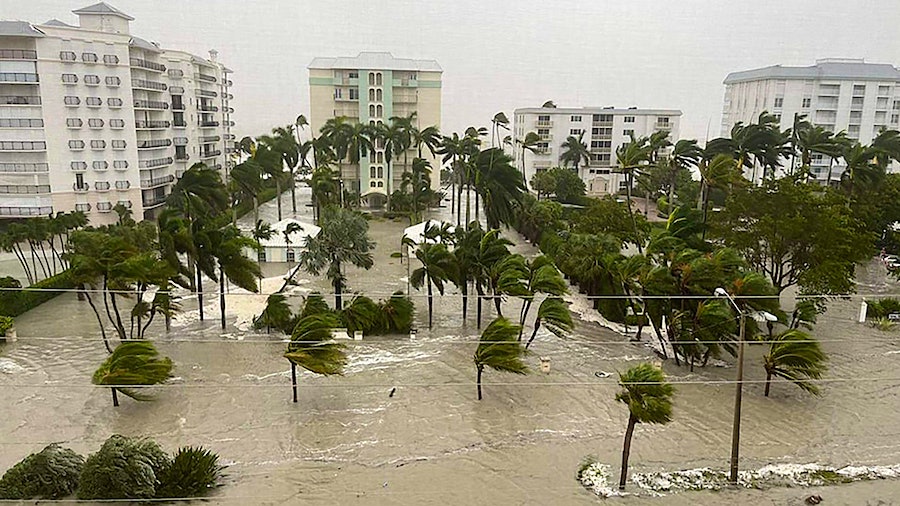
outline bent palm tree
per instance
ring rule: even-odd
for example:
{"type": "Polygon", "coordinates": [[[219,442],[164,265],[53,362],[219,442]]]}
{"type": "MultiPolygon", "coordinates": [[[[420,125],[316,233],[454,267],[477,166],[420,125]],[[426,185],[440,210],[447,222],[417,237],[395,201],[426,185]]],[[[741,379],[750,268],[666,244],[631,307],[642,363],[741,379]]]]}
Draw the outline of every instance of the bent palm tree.
{"type": "Polygon", "coordinates": [[[340,327],[340,320],[332,312],[311,314],[300,319],[293,331],[285,356],[291,364],[293,403],[297,402],[297,390],[296,367],[299,366],[313,373],[327,376],[343,374],[343,366],[347,364],[347,357],[342,344],[332,342],[332,329],[340,327]]]}
{"type": "Polygon", "coordinates": [[[794,383],[800,388],[814,395],[818,395],[819,388],[808,380],[813,379],[819,379],[827,369],[825,363],[828,359],[821,349],[820,344],[805,332],[795,329],[789,329],[772,337],[768,353],[763,358],[763,362],[766,373],[765,397],[769,396],[771,379],[774,376],[783,378],[794,383]]]}
{"type": "Polygon", "coordinates": [[[436,287],[440,295],[444,295],[444,281],[456,279],[456,263],[453,255],[444,244],[427,244],[420,245],[415,254],[417,259],[422,263],[422,267],[415,269],[410,276],[410,283],[417,290],[427,283],[429,319],[429,329],[432,329],[433,309],[433,294],[432,287],[436,287]]]}
{"type": "Polygon", "coordinates": [[[519,342],[517,336],[520,331],[520,327],[509,322],[506,318],[500,317],[491,322],[481,335],[480,343],[474,355],[474,361],[477,372],[477,399],[482,400],[482,392],[481,383],[483,370],[486,366],[498,371],[527,375],[528,370],[522,359],[526,352],[519,342]]]}
{"type": "Polygon", "coordinates": [[[675,389],[671,384],[667,383],[663,370],[651,364],[643,363],[631,368],[623,374],[619,374],[619,384],[623,389],[617,393],[615,399],[626,404],[629,409],[629,419],[624,441],[619,489],[624,491],[627,475],[628,460],[634,428],[637,423],[667,424],[672,418],[672,399],[675,389]]]}
{"type": "Polygon", "coordinates": [[[564,166],[571,164],[577,172],[581,163],[588,163],[590,159],[590,154],[587,145],[583,140],[584,134],[583,132],[577,137],[570,135],[561,146],[562,150],[559,161],[564,166]]]}
{"type": "Polygon", "coordinates": [[[148,401],[152,399],[149,395],[141,393],[137,390],[128,388],[128,386],[146,386],[164,383],[170,376],[172,368],[172,361],[168,357],[158,358],[159,353],[151,342],[128,342],[118,345],[113,352],[93,375],[92,384],[110,386],[112,392],[113,406],[119,406],[117,391],[137,401],[148,401]]]}
{"type": "Polygon", "coordinates": [[[560,297],[548,297],[540,305],[537,313],[533,332],[525,346],[526,350],[535,338],[542,324],[545,324],[548,330],[558,337],[562,337],[572,331],[574,324],[567,304],[560,297]]]}

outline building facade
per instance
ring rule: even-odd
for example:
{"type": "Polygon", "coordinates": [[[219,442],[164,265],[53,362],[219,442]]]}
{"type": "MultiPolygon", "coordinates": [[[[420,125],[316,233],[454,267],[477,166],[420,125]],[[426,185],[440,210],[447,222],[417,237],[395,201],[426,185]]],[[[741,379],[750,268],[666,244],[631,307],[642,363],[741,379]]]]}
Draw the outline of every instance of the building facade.
{"type": "Polygon", "coordinates": [[[115,222],[114,206],[120,204],[131,209],[136,219],[155,217],[177,178],[194,163],[201,162],[224,171],[229,167],[226,147],[231,139],[230,70],[217,62],[214,50],[206,60],[181,51],[167,50],[129,33],[130,16],[102,2],[73,12],[79,17],[77,27],[54,19],[38,25],[20,21],[0,21],[0,218],[21,218],[75,210],[84,211],[94,225],[115,222]]]}
{"type": "Polygon", "coordinates": [[[616,148],[630,141],[632,135],[636,137],[648,136],[657,131],[668,131],[673,144],[678,138],[681,110],[621,108],[608,107],[562,108],[539,107],[516,109],[514,115],[514,138],[518,141],[524,139],[528,132],[535,132],[542,138],[535,152],[524,150],[516,144],[515,154],[516,166],[523,171],[528,184],[536,172],[559,166],[563,144],[569,136],[582,137],[590,152],[590,162],[579,166],[579,175],[586,185],[588,194],[595,195],[615,194],[625,189],[625,177],[616,172],[616,148]]]}
{"type": "MultiPolygon", "coordinates": [[[[415,113],[414,123],[420,130],[430,126],[441,127],[441,87],[442,69],[436,61],[397,58],[387,52],[363,52],[355,57],[315,58],[309,66],[310,110],[310,127],[317,133],[329,119],[343,117],[354,123],[367,123],[371,125],[389,124],[392,117],[407,117],[415,113]]],[[[346,188],[358,192],[371,205],[381,205],[387,195],[400,188],[402,175],[409,171],[417,150],[414,145],[405,155],[393,155],[389,174],[383,144],[376,143],[374,155],[368,153],[356,164],[343,163],[341,176],[346,188]]],[[[425,149],[422,156],[431,163],[431,188],[437,190],[440,183],[440,159],[425,149]]]]}
{"type": "MultiPolygon", "coordinates": [[[[722,124],[722,135],[727,137],[735,123],[755,123],[762,112],[767,111],[779,119],[781,130],[793,127],[795,118],[803,117],[811,123],[832,132],[844,131],[852,139],[867,145],[882,129],[897,129],[900,124],[900,70],[892,65],[867,63],[861,59],[819,59],[813,66],[795,67],[777,65],[729,74],[724,81],[725,89],[722,124]]],[[[831,161],[826,155],[814,154],[811,169],[816,178],[825,181],[831,161]]],[[[832,169],[831,179],[839,178],[844,168],[836,159],[832,169]]]]}

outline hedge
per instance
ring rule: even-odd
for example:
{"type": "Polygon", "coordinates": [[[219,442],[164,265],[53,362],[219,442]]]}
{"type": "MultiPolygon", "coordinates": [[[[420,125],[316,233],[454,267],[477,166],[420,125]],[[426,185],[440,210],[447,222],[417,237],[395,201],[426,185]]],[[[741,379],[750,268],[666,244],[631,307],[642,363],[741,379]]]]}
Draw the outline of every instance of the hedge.
{"type": "Polygon", "coordinates": [[[3,290],[0,294],[0,315],[13,316],[18,316],[60,295],[62,291],[46,291],[33,289],[71,289],[76,287],[69,270],[48,278],[37,282],[29,287],[18,290],[3,290]]]}

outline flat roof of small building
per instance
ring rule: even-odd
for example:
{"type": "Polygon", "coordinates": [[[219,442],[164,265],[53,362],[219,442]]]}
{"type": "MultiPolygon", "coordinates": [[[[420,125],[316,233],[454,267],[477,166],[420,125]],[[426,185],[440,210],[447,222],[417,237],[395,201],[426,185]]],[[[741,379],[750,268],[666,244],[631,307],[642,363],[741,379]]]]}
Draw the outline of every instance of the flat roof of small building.
{"type": "Polygon", "coordinates": [[[437,61],[433,60],[396,58],[389,52],[361,52],[355,57],[320,57],[314,58],[307,68],[312,69],[348,69],[381,70],[422,71],[443,72],[437,61]]]}
{"type": "Polygon", "coordinates": [[[790,79],[821,80],[825,79],[846,80],[854,79],[861,80],[875,80],[900,81],[900,70],[890,64],[867,63],[862,59],[851,59],[829,58],[817,60],[815,65],[809,66],[789,66],[775,65],[749,70],[729,73],[724,80],[724,84],[731,84],[750,81],[772,79],[790,79]]]}
{"type": "Polygon", "coordinates": [[[583,107],[579,108],[561,107],[552,108],[538,107],[517,108],[513,113],[550,114],[608,114],[621,115],[625,114],[636,115],[657,115],[680,116],[683,111],[676,109],[652,109],[630,108],[598,107],[583,107]]]}

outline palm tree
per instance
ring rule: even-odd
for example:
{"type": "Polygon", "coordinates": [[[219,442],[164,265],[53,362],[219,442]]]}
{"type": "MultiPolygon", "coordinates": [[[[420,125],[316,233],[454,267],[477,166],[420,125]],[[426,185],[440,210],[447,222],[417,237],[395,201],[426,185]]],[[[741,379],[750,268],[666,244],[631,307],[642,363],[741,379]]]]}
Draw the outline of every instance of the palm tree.
{"type": "Polygon", "coordinates": [[[528,370],[522,359],[526,352],[516,337],[521,331],[521,327],[513,324],[503,317],[499,317],[491,322],[481,335],[479,344],[474,355],[474,361],[477,373],[477,399],[482,401],[482,374],[486,366],[498,371],[519,374],[527,374],[528,370]]]}
{"type": "Polygon", "coordinates": [[[427,148],[433,157],[441,145],[441,137],[440,132],[437,126],[432,125],[420,130],[415,125],[411,131],[412,146],[416,146],[418,158],[423,158],[423,147],[427,148]]]}
{"type": "Polygon", "coordinates": [[[314,215],[318,225],[321,221],[322,208],[340,204],[340,197],[339,193],[340,189],[338,179],[339,175],[326,164],[322,162],[314,171],[310,182],[312,197],[314,215]]]}
{"type": "MultiPolygon", "coordinates": [[[[343,170],[342,163],[347,157],[350,151],[350,139],[352,135],[353,128],[348,119],[342,116],[327,120],[320,130],[321,135],[320,139],[326,140],[333,152],[335,161],[338,163],[338,176],[339,194],[341,198],[341,205],[343,205],[343,170]]],[[[316,162],[321,164],[321,161],[316,162]]]]}
{"type": "Polygon", "coordinates": [[[498,148],[480,151],[474,161],[474,166],[477,177],[475,182],[476,188],[476,195],[482,196],[486,221],[488,228],[499,228],[501,224],[508,225],[512,224],[515,217],[515,211],[522,200],[527,189],[514,165],[511,157],[498,148]]]}
{"type": "Polygon", "coordinates": [[[711,189],[726,189],[736,184],[740,184],[745,182],[741,173],[741,169],[736,160],[727,154],[717,154],[710,160],[704,158],[698,166],[701,179],[701,189],[699,205],[702,211],[703,237],[705,240],[705,231],[708,215],[708,211],[711,189]]]}
{"type": "Polygon", "coordinates": [[[456,226],[459,227],[461,220],[461,198],[463,187],[462,178],[463,166],[465,155],[465,148],[464,139],[459,137],[458,133],[453,133],[453,136],[443,136],[440,147],[437,151],[437,154],[442,155],[442,164],[450,164],[452,186],[451,195],[451,212],[456,214],[456,226]]]}
{"type": "Polygon", "coordinates": [[[668,191],[668,202],[671,210],[675,208],[675,195],[677,175],[680,171],[696,166],[702,157],[702,150],[698,145],[696,140],[681,139],[676,142],[672,152],[667,161],[668,191]]]}
{"type": "Polygon", "coordinates": [[[877,152],[870,147],[864,146],[857,142],[844,150],[842,156],[846,164],[846,168],[841,175],[841,181],[844,185],[847,192],[848,204],[852,201],[855,191],[862,187],[870,187],[878,183],[884,177],[884,171],[877,165],[876,160],[877,152]]]}
{"type": "Polygon", "coordinates": [[[440,295],[444,295],[444,282],[456,279],[456,266],[453,255],[444,244],[431,244],[427,243],[419,246],[416,250],[416,258],[422,263],[422,267],[415,269],[410,276],[410,283],[417,290],[427,283],[429,319],[429,329],[432,329],[433,305],[433,296],[432,287],[436,288],[440,295]]]}
{"type": "MultiPolygon", "coordinates": [[[[255,221],[259,221],[259,206],[258,197],[263,188],[261,176],[263,171],[261,166],[252,157],[242,163],[235,165],[232,169],[230,174],[234,192],[238,194],[252,199],[254,212],[254,217],[255,221]]],[[[233,225],[236,221],[237,215],[237,206],[233,207],[233,225]]]]}
{"type": "Polygon", "coordinates": [[[574,323],[567,305],[561,297],[547,297],[539,307],[534,325],[533,333],[525,345],[525,349],[528,349],[535,337],[542,324],[545,324],[548,330],[558,337],[563,337],[572,331],[574,327],[574,323]]]}
{"type": "Polygon", "coordinates": [[[392,163],[395,155],[406,152],[406,135],[401,125],[395,123],[388,125],[380,124],[376,129],[376,137],[381,141],[384,151],[386,173],[385,178],[386,180],[385,189],[388,211],[391,207],[391,198],[393,191],[393,178],[392,163]]]}
{"type": "MultiPolygon", "coordinates": [[[[630,141],[616,149],[616,156],[618,167],[617,171],[625,175],[626,179],[626,199],[628,210],[636,237],[639,235],[637,226],[632,207],[632,192],[635,176],[641,173],[641,168],[645,166],[650,160],[653,152],[653,148],[648,139],[644,137],[636,139],[632,136],[630,141]]],[[[643,254],[642,245],[640,241],[636,243],[639,254],[643,254]]]]}
{"type": "Polygon", "coordinates": [[[814,379],[819,379],[827,369],[824,363],[828,360],[817,341],[805,332],[795,329],[789,329],[770,338],[769,352],[763,356],[763,360],[766,376],[765,397],[769,396],[771,379],[774,376],[783,378],[794,383],[800,388],[814,395],[818,395],[819,391],[818,387],[809,380],[814,379]]]}
{"type": "Polygon", "coordinates": [[[92,384],[110,386],[114,407],[119,405],[117,391],[137,401],[145,401],[152,400],[150,396],[139,392],[141,388],[135,389],[127,388],[131,386],[140,387],[164,383],[171,376],[172,362],[170,358],[158,358],[159,353],[151,342],[126,342],[119,345],[106,359],[92,376],[92,384]]]}
{"type": "Polygon", "coordinates": [[[523,139],[515,139],[515,143],[521,147],[521,159],[522,163],[521,170],[523,182],[526,182],[526,171],[525,156],[527,151],[534,153],[538,150],[538,145],[541,141],[540,135],[530,130],[523,139]]]}
{"type": "Polygon", "coordinates": [[[347,361],[344,345],[332,341],[332,330],[339,327],[341,323],[337,316],[329,312],[318,312],[301,318],[294,329],[284,357],[291,363],[293,402],[298,402],[297,391],[296,367],[299,366],[313,373],[326,376],[342,374],[347,361]]]}
{"type": "MultiPolygon", "coordinates": [[[[261,220],[256,220],[251,236],[253,240],[259,243],[264,240],[268,240],[272,238],[274,234],[274,232],[270,224],[261,220]]],[[[261,270],[261,262],[258,255],[257,260],[261,270]]]]}
{"type": "Polygon", "coordinates": [[[577,173],[581,163],[588,163],[590,159],[590,155],[587,144],[583,140],[584,134],[583,132],[577,137],[571,135],[565,140],[561,146],[562,149],[559,161],[564,166],[572,165],[577,173]]]}
{"type": "Polygon", "coordinates": [[[520,297],[524,300],[520,311],[518,340],[521,341],[523,327],[535,297],[538,293],[542,293],[559,297],[567,293],[567,284],[549,257],[541,255],[526,263],[524,272],[513,269],[501,276],[500,285],[504,293],[520,297]]]}
{"type": "Polygon", "coordinates": [[[225,280],[251,292],[257,292],[257,280],[262,277],[259,262],[254,262],[244,254],[245,249],[259,250],[260,246],[256,240],[246,236],[232,224],[226,227],[205,231],[206,245],[211,256],[215,258],[215,266],[200,264],[210,270],[205,273],[212,279],[216,279],[216,267],[218,271],[221,328],[225,330],[225,280]]]}
{"type": "Polygon", "coordinates": [[[616,394],[616,401],[625,403],[629,410],[629,419],[624,441],[619,489],[624,491],[626,482],[629,455],[634,428],[637,423],[667,424],[672,418],[672,398],[676,389],[667,382],[663,371],[654,365],[643,363],[628,369],[624,374],[620,373],[619,378],[619,384],[623,389],[616,394]]]}
{"type": "Polygon", "coordinates": [[[342,307],[341,295],[345,280],[341,265],[349,264],[369,270],[374,264],[372,252],[376,244],[368,238],[368,223],[362,216],[348,210],[333,208],[326,208],[321,220],[321,231],[317,236],[307,238],[306,248],[300,254],[298,267],[291,274],[286,282],[293,278],[299,268],[303,268],[312,274],[317,275],[324,270],[334,289],[335,307],[339,311],[342,307]]]}
{"type": "Polygon", "coordinates": [[[362,158],[369,156],[369,154],[374,152],[374,145],[375,129],[366,124],[360,123],[354,123],[348,131],[349,139],[349,163],[352,165],[359,165],[362,158]]]}
{"type": "Polygon", "coordinates": [[[281,149],[280,142],[269,136],[263,136],[259,138],[256,150],[252,158],[259,166],[263,172],[275,181],[277,197],[278,220],[282,220],[281,201],[281,185],[284,173],[284,155],[281,149]]]}
{"type": "Polygon", "coordinates": [[[500,295],[497,291],[501,266],[504,260],[510,256],[509,247],[514,245],[511,240],[501,237],[499,229],[493,229],[482,234],[474,259],[473,280],[474,280],[477,294],[476,315],[477,328],[481,329],[482,303],[489,289],[491,293],[491,297],[495,302],[497,308],[498,316],[502,316],[500,312],[500,295]]]}

